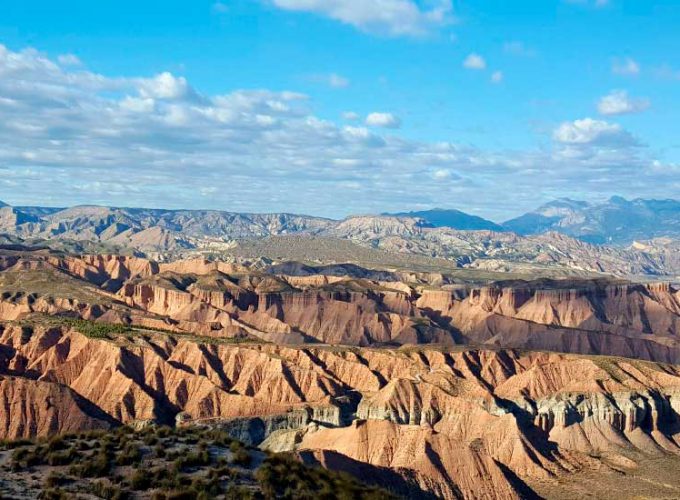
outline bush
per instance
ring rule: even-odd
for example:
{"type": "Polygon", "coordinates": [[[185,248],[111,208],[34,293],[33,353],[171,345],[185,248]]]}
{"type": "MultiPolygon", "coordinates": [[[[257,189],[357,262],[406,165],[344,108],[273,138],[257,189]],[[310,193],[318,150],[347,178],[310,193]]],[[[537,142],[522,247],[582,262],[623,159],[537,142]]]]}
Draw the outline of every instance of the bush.
{"type": "Polygon", "coordinates": [[[64,484],[68,481],[66,477],[52,470],[48,475],[45,480],[44,485],[45,489],[55,488],[64,484]]]}
{"type": "Polygon", "coordinates": [[[67,449],[69,445],[65,440],[63,436],[54,436],[50,438],[47,444],[47,451],[52,452],[67,449]]]}
{"type": "Polygon", "coordinates": [[[254,493],[251,489],[245,487],[232,484],[227,489],[225,496],[225,500],[254,500],[256,497],[254,493]]]}
{"type": "Polygon", "coordinates": [[[53,451],[47,454],[47,464],[54,466],[69,465],[76,461],[80,460],[80,455],[76,449],[76,448],[72,446],[68,450],[64,451],[53,451]]]}
{"type": "Polygon", "coordinates": [[[138,446],[132,443],[128,442],[120,453],[117,455],[116,462],[117,465],[129,465],[138,464],[142,458],[142,454],[138,446]]]}
{"type": "Polygon", "coordinates": [[[98,497],[108,500],[123,500],[129,497],[128,493],[119,486],[104,480],[98,480],[90,483],[89,492],[98,497]]]}
{"type": "Polygon", "coordinates": [[[307,467],[286,453],[268,457],[254,475],[261,488],[265,498],[289,499],[302,498],[347,498],[369,500],[384,500],[394,498],[391,494],[378,488],[365,486],[348,475],[330,472],[324,469],[307,467]]]}
{"type": "Polygon", "coordinates": [[[174,463],[174,467],[176,471],[180,471],[189,468],[201,466],[205,465],[209,465],[211,462],[210,453],[206,450],[198,452],[188,453],[177,458],[174,463]]]}
{"type": "Polygon", "coordinates": [[[147,446],[151,446],[155,445],[159,442],[159,438],[153,434],[149,434],[145,436],[144,435],[143,441],[147,446]]]}
{"type": "Polygon", "coordinates": [[[21,447],[28,446],[34,444],[33,440],[28,439],[10,440],[2,439],[0,442],[0,449],[5,450],[15,449],[21,447]]]}
{"type": "Polygon", "coordinates": [[[43,464],[44,449],[41,447],[31,449],[27,447],[23,447],[14,450],[12,454],[10,464],[13,470],[17,470],[43,464]]]}
{"type": "Polygon", "coordinates": [[[251,463],[251,456],[249,452],[245,448],[241,448],[233,454],[231,459],[232,463],[244,467],[248,467],[251,463]]]}
{"type": "Polygon", "coordinates": [[[146,490],[150,488],[153,484],[153,477],[145,471],[141,469],[137,469],[134,473],[131,478],[130,482],[132,489],[137,491],[146,490]]]}
{"type": "Polygon", "coordinates": [[[70,497],[65,491],[58,488],[53,488],[44,490],[40,493],[38,498],[42,500],[69,500],[70,497]]]}
{"type": "Polygon", "coordinates": [[[131,333],[133,330],[126,325],[105,323],[101,323],[75,318],[60,318],[60,323],[74,329],[87,337],[99,339],[110,339],[112,336],[131,333]]]}
{"type": "Polygon", "coordinates": [[[156,435],[160,438],[165,438],[170,436],[172,432],[172,428],[168,427],[170,426],[159,426],[156,431],[156,435]]]}
{"type": "Polygon", "coordinates": [[[109,455],[105,450],[100,449],[92,458],[81,464],[72,466],[68,471],[72,474],[81,477],[103,477],[107,476],[110,470],[109,455]]]}

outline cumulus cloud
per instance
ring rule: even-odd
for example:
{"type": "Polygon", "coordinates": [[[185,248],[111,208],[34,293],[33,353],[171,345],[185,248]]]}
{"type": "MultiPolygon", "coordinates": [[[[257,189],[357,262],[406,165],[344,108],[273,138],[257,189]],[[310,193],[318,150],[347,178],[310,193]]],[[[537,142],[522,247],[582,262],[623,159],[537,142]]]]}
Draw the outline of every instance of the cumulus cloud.
{"type": "Polygon", "coordinates": [[[622,60],[617,59],[613,61],[612,66],[612,73],[619,75],[635,76],[639,74],[641,70],[640,66],[638,62],[631,58],[626,58],[622,60]]]}
{"type": "Polygon", "coordinates": [[[14,52],[0,46],[0,199],[12,203],[62,206],[83,203],[181,208],[213,208],[243,211],[291,211],[339,217],[348,213],[404,210],[404,199],[435,207],[455,199],[469,199],[484,215],[502,220],[510,206],[517,211],[535,208],[537,192],[558,196],[605,194],[671,196],[677,192],[677,168],[656,160],[630,133],[614,123],[589,119],[561,124],[548,148],[528,151],[490,151],[456,143],[406,139],[384,129],[366,126],[342,126],[316,116],[312,99],[292,91],[235,90],[215,95],[200,94],[182,77],[170,73],[153,76],[107,77],[79,68],[67,68],[32,49],[14,52]],[[455,182],[442,182],[448,171],[455,182]]]}
{"type": "Polygon", "coordinates": [[[482,70],[486,68],[486,63],[485,59],[481,56],[475,53],[472,53],[467,56],[463,62],[463,66],[468,69],[478,70],[482,70]]]}
{"type": "Polygon", "coordinates": [[[614,90],[609,94],[601,98],[598,103],[598,109],[599,113],[606,116],[639,113],[648,109],[650,105],[650,101],[645,98],[631,98],[626,91],[620,90],[614,90]]]}
{"type": "Polygon", "coordinates": [[[145,97],[164,99],[179,99],[187,96],[190,90],[185,77],[177,77],[168,72],[164,72],[152,78],[144,79],[139,79],[139,90],[141,95],[145,97]]]}
{"type": "Polygon", "coordinates": [[[574,145],[592,145],[597,144],[602,145],[606,144],[615,145],[627,145],[635,142],[630,134],[619,125],[610,123],[602,120],[597,120],[590,118],[586,118],[569,122],[564,122],[556,129],[553,135],[554,139],[560,143],[574,145]]]}
{"type": "Polygon", "coordinates": [[[502,71],[496,71],[492,73],[491,78],[491,82],[497,84],[501,83],[503,81],[504,75],[502,71]]]}
{"type": "Polygon", "coordinates": [[[370,126],[376,127],[395,128],[399,128],[401,125],[401,121],[398,117],[391,113],[379,112],[374,112],[369,114],[366,118],[365,123],[370,126]]]}
{"type": "Polygon", "coordinates": [[[319,14],[355,27],[363,31],[395,36],[403,35],[412,36],[424,35],[435,27],[446,24],[451,21],[452,9],[451,0],[431,0],[425,3],[412,0],[271,0],[272,4],[281,9],[319,14]]]}

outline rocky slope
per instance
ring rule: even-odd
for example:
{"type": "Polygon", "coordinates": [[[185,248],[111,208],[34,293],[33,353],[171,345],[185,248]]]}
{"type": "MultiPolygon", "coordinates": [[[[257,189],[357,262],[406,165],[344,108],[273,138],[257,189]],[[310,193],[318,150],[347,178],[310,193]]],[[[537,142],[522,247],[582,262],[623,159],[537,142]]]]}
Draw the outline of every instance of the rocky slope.
{"type": "Polygon", "coordinates": [[[317,347],[299,348],[260,344],[238,346],[176,339],[151,331],[112,336],[107,340],[88,338],[74,329],[35,324],[30,332],[8,323],[0,336],[2,385],[0,412],[2,437],[29,437],[78,428],[95,428],[152,421],[216,427],[237,438],[268,449],[296,451],[306,461],[344,470],[369,470],[375,482],[389,481],[393,475],[411,496],[432,494],[442,498],[525,498],[525,491],[569,481],[577,484],[581,473],[617,460],[624,472],[636,466],[635,456],[673,460],[680,452],[680,371],[673,366],[621,359],[498,350],[358,350],[317,347]],[[36,405],[11,403],[28,399],[36,405]]]}
{"type": "Polygon", "coordinates": [[[0,320],[19,320],[37,315],[66,315],[92,321],[144,327],[215,338],[250,339],[287,344],[314,343],[349,345],[458,344],[481,344],[591,354],[619,355],[672,363],[680,362],[680,291],[667,283],[637,284],[623,281],[591,280],[494,281],[482,284],[461,282],[458,277],[433,273],[397,272],[373,272],[350,266],[315,269],[322,274],[306,272],[299,266],[272,267],[268,273],[233,264],[196,260],[161,263],[133,257],[98,256],[70,257],[46,252],[7,251],[0,256],[0,320]]]}
{"type": "Polygon", "coordinates": [[[137,257],[94,255],[76,257],[44,250],[17,249],[0,251],[0,437],[15,439],[88,429],[156,423],[215,427],[244,442],[270,450],[295,452],[305,462],[348,472],[411,497],[472,498],[530,498],[534,495],[580,497],[585,489],[600,488],[596,497],[605,498],[607,480],[636,475],[646,481],[639,495],[680,493],[680,483],[659,480],[658,473],[680,466],[680,341],[680,291],[666,283],[639,284],[611,279],[466,282],[454,275],[400,271],[372,271],[354,266],[311,267],[293,263],[260,270],[232,263],[193,260],[161,263],[137,257]]]}

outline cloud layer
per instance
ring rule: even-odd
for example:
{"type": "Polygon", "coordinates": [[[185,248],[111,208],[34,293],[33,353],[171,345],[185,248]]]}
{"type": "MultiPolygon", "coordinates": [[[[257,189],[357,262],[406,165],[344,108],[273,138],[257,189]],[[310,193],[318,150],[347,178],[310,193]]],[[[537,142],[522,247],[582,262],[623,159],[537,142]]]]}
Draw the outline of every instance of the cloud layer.
{"type": "Polygon", "coordinates": [[[413,0],[272,0],[272,4],[281,9],[319,14],[355,27],[363,31],[393,36],[421,36],[433,29],[449,22],[452,12],[451,0],[433,0],[428,3],[428,7],[423,7],[413,0]]]}
{"type": "MultiPolygon", "coordinates": [[[[451,142],[432,142],[411,140],[355,124],[344,126],[316,117],[310,97],[292,91],[239,90],[217,95],[204,95],[183,77],[168,73],[147,77],[109,77],[86,70],[71,59],[51,59],[31,48],[16,53],[0,45],[0,199],[15,204],[69,205],[79,203],[187,208],[215,208],[243,211],[292,211],[339,217],[348,213],[392,211],[445,205],[476,212],[501,220],[557,196],[588,197],[610,194],[669,197],[680,189],[678,166],[662,164],[619,124],[588,118],[558,125],[547,147],[528,151],[485,151],[451,142]]],[[[385,112],[367,116],[366,124],[383,127],[397,126],[398,118],[385,112]]],[[[345,118],[358,120],[357,114],[345,118]]]]}

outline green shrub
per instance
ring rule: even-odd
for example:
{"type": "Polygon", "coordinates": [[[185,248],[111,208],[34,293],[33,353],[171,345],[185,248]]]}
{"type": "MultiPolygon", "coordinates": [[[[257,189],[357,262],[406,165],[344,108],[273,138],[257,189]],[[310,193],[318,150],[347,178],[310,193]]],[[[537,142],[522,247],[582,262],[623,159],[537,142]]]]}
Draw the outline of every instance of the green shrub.
{"type": "Polygon", "coordinates": [[[144,436],[143,441],[147,446],[151,446],[155,445],[159,442],[159,438],[155,435],[153,434],[149,434],[144,436]]]}
{"type": "Polygon", "coordinates": [[[12,441],[13,440],[2,439],[0,442],[0,449],[5,450],[15,449],[21,447],[28,446],[34,444],[33,440],[27,439],[20,439],[12,441]]]}
{"type": "Polygon", "coordinates": [[[99,339],[110,339],[112,336],[131,333],[133,330],[126,325],[106,323],[102,323],[75,318],[59,318],[59,323],[74,329],[87,337],[99,339]]]}
{"type": "Polygon", "coordinates": [[[72,446],[68,450],[62,451],[53,451],[47,454],[47,464],[54,466],[69,465],[76,461],[80,460],[80,455],[76,449],[76,448],[72,446]]]}
{"type": "Polygon", "coordinates": [[[265,497],[269,499],[326,498],[343,498],[365,500],[384,500],[394,498],[389,492],[373,487],[365,486],[346,474],[341,474],[330,472],[324,469],[307,467],[288,454],[271,455],[265,460],[260,468],[256,471],[255,476],[265,497]]]}
{"type": "Polygon", "coordinates": [[[68,481],[66,477],[59,473],[53,471],[49,473],[44,482],[45,489],[55,488],[64,484],[68,481]]]}
{"type": "Polygon", "coordinates": [[[130,480],[130,482],[132,489],[137,491],[146,490],[150,488],[153,484],[153,476],[143,469],[139,469],[135,471],[130,480]]]}
{"type": "Polygon", "coordinates": [[[108,475],[110,470],[109,454],[104,450],[100,449],[94,456],[80,464],[71,466],[69,472],[74,475],[81,477],[104,477],[108,475]]]}
{"type": "Polygon", "coordinates": [[[231,461],[232,463],[243,467],[248,467],[251,463],[251,455],[246,449],[242,447],[232,454],[231,461]]]}
{"type": "Polygon", "coordinates": [[[138,464],[142,458],[142,454],[138,446],[128,441],[125,445],[122,451],[117,455],[116,460],[116,464],[121,466],[128,465],[138,464]]]}
{"type": "Polygon", "coordinates": [[[105,480],[97,480],[89,484],[89,492],[98,497],[108,500],[123,500],[129,497],[128,493],[119,486],[105,480]]]}
{"type": "Polygon", "coordinates": [[[174,463],[174,467],[176,471],[180,471],[189,468],[207,465],[211,463],[210,453],[206,450],[196,452],[191,452],[180,456],[176,459],[174,463]]]}
{"type": "Polygon", "coordinates": [[[65,440],[63,436],[54,436],[50,438],[47,444],[47,451],[52,452],[66,449],[69,445],[65,440]]]}
{"type": "Polygon", "coordinates": [[[19,470],[30,467],[43,464],[44,449],[40,447],[35,448],[23,447],[14,450],[11,457],[10,464],[13,470],[19,470]]]}
{"type": "Polygon", "coordinates": [[[255,500],[256,496],[254,492],[250,489],[246,487],[232,484],[227,488],[225,495],[225,500],[255,500]]]}
{"type": "Polygon", "coordinates": [[[41,491],[38,498],[42,500],[68,500],[71,498],[69,494],[63,490],[56,488],[52,488],[41,491]]]}

